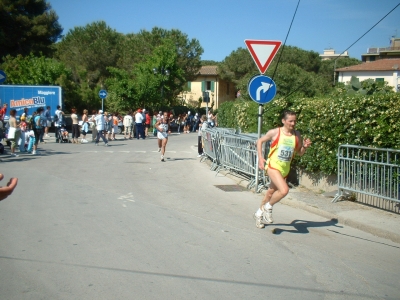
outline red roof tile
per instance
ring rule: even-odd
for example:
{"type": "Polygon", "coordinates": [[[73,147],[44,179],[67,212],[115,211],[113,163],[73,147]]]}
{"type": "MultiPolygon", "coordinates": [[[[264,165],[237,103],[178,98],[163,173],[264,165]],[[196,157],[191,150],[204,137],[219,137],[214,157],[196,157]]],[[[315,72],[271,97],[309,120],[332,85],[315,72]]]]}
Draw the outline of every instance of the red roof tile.
{"type": "Polygon", "coordinates": [[[371,62],[367,62],[357,65],[336,69],[336,71],[346,72],[349,71],[385,71],[396,70],[394,69],[400,70],[400,59],[382,59],[375,61],[371,62]]]}

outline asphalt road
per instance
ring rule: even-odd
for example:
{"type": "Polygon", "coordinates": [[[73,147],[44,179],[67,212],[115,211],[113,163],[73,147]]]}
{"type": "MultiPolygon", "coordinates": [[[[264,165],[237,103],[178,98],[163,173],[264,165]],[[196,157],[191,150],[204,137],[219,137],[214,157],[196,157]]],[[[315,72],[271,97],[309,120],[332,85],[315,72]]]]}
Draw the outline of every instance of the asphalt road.
{"type": "Polygon", "coordinates": [[[14,176],[19,178],[18,187],[10,197],[0,202],[0,299],[280,299],[400,299],[400,245],[339,224],[302,210],[279,204],[274,207],[275,224],[260,230],[256,228],[252,215],[259,205],[262,196],[249,191],[225,192],[215,185],[235,185],[234,181],[210,170],[207,164],[198,162],[196,146],[197,134],[171,135],[167,148],[166,162],[161,162],[155,139],[119,141],[110,142],[110,147],[103,146],[48,143],[42,146],[39,156],[23,155],[17,158],[3,157],[0,166],[5,179],[14,176]]]}

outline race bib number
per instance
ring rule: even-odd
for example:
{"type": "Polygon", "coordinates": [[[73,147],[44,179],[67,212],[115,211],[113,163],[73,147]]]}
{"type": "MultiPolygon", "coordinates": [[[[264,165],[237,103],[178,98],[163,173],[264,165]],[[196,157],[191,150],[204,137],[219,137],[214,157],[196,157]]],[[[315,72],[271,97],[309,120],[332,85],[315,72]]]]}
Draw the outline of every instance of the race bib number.
{"type": "Polygon", "coordinates": [[[287,162],[291,161],[293,154],[294,149],[292,147],[283,145],[280,145],[278,149],[278,158],[279,160],[287,162]]]}

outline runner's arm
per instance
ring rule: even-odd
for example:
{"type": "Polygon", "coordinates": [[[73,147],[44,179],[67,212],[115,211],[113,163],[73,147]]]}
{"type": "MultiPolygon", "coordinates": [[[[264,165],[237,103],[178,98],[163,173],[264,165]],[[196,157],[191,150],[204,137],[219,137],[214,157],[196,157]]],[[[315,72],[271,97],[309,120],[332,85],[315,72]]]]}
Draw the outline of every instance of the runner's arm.
{"type": "Polygon", "coordinates": [[[260,169],[264,170],[266,161],[263,156],[262,151],[262,147],[263,143],[267,142],[272,140],[275,135],[277,134],[277,130],[280,130],[278,129],[274,129],[270,130],[263,136],[257,140],[257,150],[259,166],[260,169]]]}

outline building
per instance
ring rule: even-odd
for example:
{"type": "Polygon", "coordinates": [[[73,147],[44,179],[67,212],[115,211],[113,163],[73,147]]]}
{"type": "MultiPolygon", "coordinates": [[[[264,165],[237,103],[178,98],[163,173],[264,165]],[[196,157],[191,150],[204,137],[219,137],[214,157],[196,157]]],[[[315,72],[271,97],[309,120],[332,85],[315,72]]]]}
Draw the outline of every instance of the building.
{"type": "Polygon", "coordinates": [[[400,38],[392,37],[390,42],[390,46],[388,47],[376,47],[368,48],[366,54],[362,54],[362,59],[360,59],[364,62],[371,62],[376,61],[381,59],[396,58],[400,58],[400,38]]]}
{"type": "Polygon", "coordinates": [[[388,85],[393,87],[396,92],[400,92],[400,58],[394,58],[390,59],[380,59],[376,61],[367,62],[357,65],[341,68],[335,70],[339,82],[346,83],[350,81],[352,76],[356,77],[361,81],[368,79],[373,79],[376,81],[386,81],[388,85]]]}
{"type": "MultiPolygon", "coordinates": [[[[213,109],[217,109],[223,102],[230,101],[235,99],[236,92],[236,88],[233,83],[225,81],[220,79],[217,73],[217,66],[202,66],[199,71],[197,76],[195,80],[188,82],[187,91],[182,92],[182,100],[186,103],[192,106],[199,107],[199,99],[203,100],[203,92],[208,92],[210,100],[207,107],[213,107],[213,109]]],[[[206,107],[207,103],[201,102],[201,107],[206,107]]]]}
{"type": "Polygon", "coordinates": [[[348,51],[344,51],[342,54],[338,53],[340,54],[335,53],[335,50],[331,48],[327,49],[324,49],[324,53],[319,55],[323,61],[324,60],[335,59],[339,57],[340,56],[342,58],[349,58],[348,51]]]}

